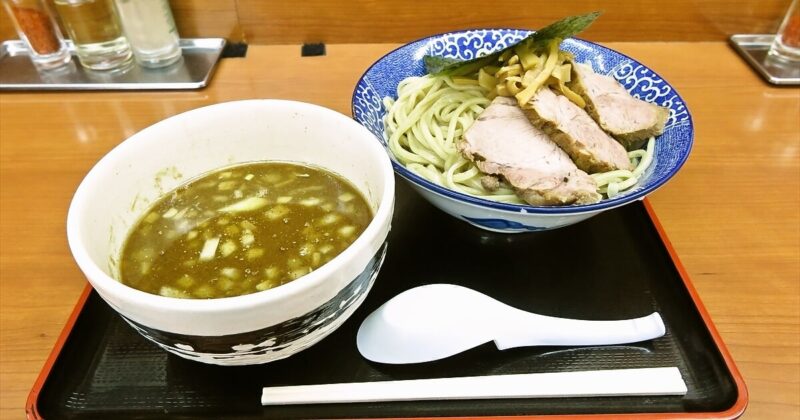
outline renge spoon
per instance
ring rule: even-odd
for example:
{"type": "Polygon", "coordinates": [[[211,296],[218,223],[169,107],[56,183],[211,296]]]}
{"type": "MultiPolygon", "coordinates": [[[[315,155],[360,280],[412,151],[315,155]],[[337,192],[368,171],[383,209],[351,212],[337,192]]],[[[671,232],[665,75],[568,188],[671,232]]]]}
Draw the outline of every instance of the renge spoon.
{"type": "Polygon", "coordinates": [[[501,350],[523,346],[608,345],[638,342],[660,337],[665,334],[665,326],[659,314],[655,312],[641,318],[609,321],[590,321],[544,316],[517,309],[469,288],[450,284],[431,284],[410,289],[392,298],[367,317],[360,326],[357,336],[357,346],[362,356],[371,361],[390,364],[404,364],[434,361],[454,355],[491,341],[501,350]]]}

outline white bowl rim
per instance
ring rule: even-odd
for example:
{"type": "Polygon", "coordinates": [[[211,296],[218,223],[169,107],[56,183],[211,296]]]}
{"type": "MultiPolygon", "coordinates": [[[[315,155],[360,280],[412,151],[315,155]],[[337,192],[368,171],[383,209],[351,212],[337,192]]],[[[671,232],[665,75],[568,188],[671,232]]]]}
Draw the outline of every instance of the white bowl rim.
{"type": "Polygon", "coordinates": [[[171,116],[141,130],[121,142],[99,160],[87,173],[77,189],[70,204],[67,219],[67,237],[74,259],[91,283],[97,282],[108,292],[140,307],[158,309],[166,308],[173,313],[219,313],[263,306],[276,301],[281,301],[303,293],[321,283],[367,249],[372,240],[380,234],[384,223],[390,224],[393,211],[395,180],[389,158],[380,144],[373,141],[374,135],[352,118],[333,110],[317,105],[298,101],[278,99],[250,99],[221,102],[193,109],[171,116]],[[89,256],[79,232],[79,227],[83,222],[83,208],[89,205],[86,199],[91,182],[103,166],[107,165],[118,155],[125,153],[126,149],[134,146],[136,138],[152,128],[164,124],[169,124],[177,118],[185,118],[190,114],[214,108],[236,106],[243,104],[263,104],[267,106],[290,107],[333,115],[357,126],[371,141],[367,142],[371,154],[376,155],[385,178],[383,182],[383,194],[372,219],[362,234],[348,247],[330,261],[310,273],[284,285],[251,294],[211,299],[186,299],[167,297],[145,292],[126,285],[106,274],[89,256]]]}
{"type": "MultiPolygon", "coordinates": [[[[391,163],[398,175],[411,182],[423,188],[457,202],[466,202],[476,206],[504,212],[528,214],[561,215],[597,212],[614,208],[642,199],[665,184],[682,168],[691,153],[694,141],[694,125],[692,116],[687,106],[686,110],[688,124],[691,135],[687,151],[668,174],[647,187],[635,189],[619,197],[604,199],[596,203],[561,206],[536,206],[504,203],[480,198],[452,190],[423,178],[396,161],[388,146],[384,146],[385,151],[390,157],[391,163]]],[[[357,115],[354,108],[359,85],[366,80],[366,76],[377,64],[396,52],[411,45],[424,41],[429,41],[444,36],[482,30],[491,31],[497,31],[536,32],[528,29],[494,27],[496,28],[476,28],[442,32],[412,40],[391,50],[373,62],[362,74],[357,81],[351,97],[351,115],[357,115]]],[[[668,85],[672,86],[667,80],[647,66],[624,53],[578,37],[572,37],[565,40],[569,40],[590,45],[598,49],[604,50],[617,54],[645,67],[662,80],[668,85]]],[[[686,103],[677,91],[673,88],[677,97],[684,103],[686,103]]]]}

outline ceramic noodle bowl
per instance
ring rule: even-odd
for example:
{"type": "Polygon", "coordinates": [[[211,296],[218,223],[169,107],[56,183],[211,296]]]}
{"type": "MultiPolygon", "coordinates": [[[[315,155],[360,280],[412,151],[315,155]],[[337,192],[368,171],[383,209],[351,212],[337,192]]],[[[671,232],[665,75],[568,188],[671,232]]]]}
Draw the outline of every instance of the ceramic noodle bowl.
{"type": "Polygon", "coordinates": [[[81,183],[70,206],[67,224],[69,245],[77,263],[100,296],[138,332],[167,351],[188,359],[219,365],[243,365],[264,363],[287,357],[312,345],[339,327],[364,300],[378,273],[387,249],[386,240],[394,206],[394,179],[390,162],[382,148],[365,128],[346,116],[318,106],[296,102],[275,100],[251,100],[218,104],[176,115],[143,130],[123,142],[99,161],[81,183]],[[339,255],[312,272],[284,285],[252,294],[215,299],[178,299],[147,293],[127,286],[118,281],[118,257],[127,233],[154,201],[186,180],[224,166],[263,160],[275,160],[310,164],[340,174],[362,192],[375,216],[361,235],[339,255]]]}
{"type": "Polygon", "coordinates": [[[397,98],[397,85],[407,77],[425,75],[423,56],[428,55],[456,58],[464,60],[487,54],[512,44],[529,35],[529,31],[505,29],[480,29],[439,34],[409,43],[387,54],[376,62],[365,72],[357,83],[352,96],[352,110],[354,118],[370,130],[392,158],[395,171],[429,202],[450,215],[485,230],[507,233],[527,232],[552,229],[576,223],[605,211],[643,198],[668,181],[680,169],[690,153],[694,136],[692,120],[684,101],[673,87],[652,70],[628,56],[593,43],[573,38],[564,41],[560,48],[573,54],[577,62],[590,65],[596,73],[613,76],[635,97],[668,108],[669,114],[663,134],[655,138],[654,161],[634,186],[614,197],[591,204],[547,207],[499,203],[457,192],[430,181],[411,171],[396,160],[386,144],[388,137],[383,123],[386,112],[381,100],[386,97],[397,98]]]}

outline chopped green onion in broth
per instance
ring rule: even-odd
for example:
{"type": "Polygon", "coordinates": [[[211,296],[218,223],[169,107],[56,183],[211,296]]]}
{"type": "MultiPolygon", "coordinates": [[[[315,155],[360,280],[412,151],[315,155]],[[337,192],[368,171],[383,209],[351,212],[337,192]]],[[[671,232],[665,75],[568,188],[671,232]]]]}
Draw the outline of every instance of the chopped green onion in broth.
{"type": "Polygon", "coordinates": [[[266,290],[297,279],[320,267],[340,253],[362,233],[373,217],[370,207],[358,190],[341,177],[322,169],[281,162],[260,162],[229,167],[205,174],[177,188],[160,199],[148,210],[131,231],[123,247],[120,266],[121,282],[149,293],[178,298],[217,298],[241,295],[266,290]]]}

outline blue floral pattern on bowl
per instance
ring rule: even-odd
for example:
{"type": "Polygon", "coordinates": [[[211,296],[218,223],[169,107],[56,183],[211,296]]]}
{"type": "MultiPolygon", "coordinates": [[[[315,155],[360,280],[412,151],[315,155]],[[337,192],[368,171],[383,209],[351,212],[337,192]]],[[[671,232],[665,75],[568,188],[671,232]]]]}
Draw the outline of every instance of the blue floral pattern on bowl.
{"type": "Polygon", "coordinates": [[[494,230],[498,230],[503,231],[507,230],[530,231],[546,230],[549,228],[541,227],[529,226],[518,222],[501,219],[468,217],[462,215],[462,218],[473,224],[494,230]]]}
{"type": "MultiPolygon", "coordinates": [[[[437,197],[455,200],[495,212],[492,219],[506,220],[509,224],[505,227],[495,223],[491,230],[514,232],[522,230],[517,226],[512,227],[514,221],[496,217],[498,213],[557,215],[595,213],[622,205],[645,196],[668,181],[682,166],[688,157],[693,141],[693,126],[691,116],[683,100],[673,87],[655,72],[632,58],[597,44],[573,38],[564,41],[561,48],[571,52],[577,61],[591,65],[595,72],[610,75],[616,79],[635,97],[666,107],[670,110],[664,133],[657,138],[654,162],[635,187],[613,198],[586,205],[543,207],[499,203],[458,193],[430,182],[413,173],[392,159],[396,172],[409,181],[419,190],[424,189],[432,193],[425,198],[437,197]]],[[[357,82],[352,99],[352,112],[355,119],[373,133],[379,141],[386,145],[383,120],[386,113],[381,101],[385,97],[396,98],[396,88],[400,81],[410,76],[421,76],[425,74],[423,58],[426,54],[463,59],[469,59],[487,54],[509,45],[527,36],[531,31],[508,29],[481,29],[455,32],[436,35],[409,43],[387,54],[372,65],[357,82]]],[[[555,227],[544,224],[543,229],[555,227]]],[[[542,223],[532,223],[538,227],[542,223]]],[[[558,223],[562,226],[570,223],[558,223]]]]}

